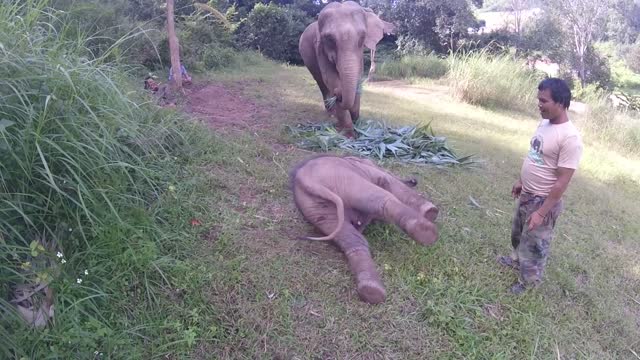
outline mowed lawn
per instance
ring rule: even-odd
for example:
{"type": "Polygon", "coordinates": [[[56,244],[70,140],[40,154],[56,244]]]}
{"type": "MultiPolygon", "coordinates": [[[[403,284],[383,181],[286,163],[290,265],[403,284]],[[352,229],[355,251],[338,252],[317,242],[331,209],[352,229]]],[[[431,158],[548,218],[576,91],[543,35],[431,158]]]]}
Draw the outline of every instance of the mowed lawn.
{"type": "Polygon", "coordinates": [[[327,121],[318,89],[305,68],[270,64],[211,76],[210,82],[239,90],[255,107],[251,116],[253,125],[241,130],[214,126],[221,143],[216,145],[220,151],[209,163],[199,166],[192,185],[200,189],[201,211],[213,219],[204,223],[202,248],[195,249],[192,261],[199,262],[211,281],[201,290],[215,314],[215,338],[200,339],[195,358],[278,359],[636,359],[640,353],[640,224],[640,160],[616,153],[615,148],[586,135],[584,158],[565,198],[565,210],[558,223],[544,283],[539,289],[518,297],[508,293],[509,286],[517,279],[517,273],[498,267],[495,256],[510,253],[510,220],[515,203],[510,194],[538,119],[536,115],[491,111],[452,100],[444,82],[421,82],[415,85],[396,81],[365,84],[361,116],[400,125],[430,122],[437,135],[445,136],[459,155],[473,154],[478,163],[472,168],[441,168],[407,165],[385,160],[381,165],[397,174],[417,176],[419,190],[429,195],[440,209],[438,242],[430,248],[416,244],[394,226],[374,224],[365,231],[388,294],[385,304],[371,306],[359,301],[344,256],[329,243],[299,241],[295,237],[315,232],[297,213],[287,186],[287,171],[298,161],[313,154],[296,148],[284,125],[327,121]]]}

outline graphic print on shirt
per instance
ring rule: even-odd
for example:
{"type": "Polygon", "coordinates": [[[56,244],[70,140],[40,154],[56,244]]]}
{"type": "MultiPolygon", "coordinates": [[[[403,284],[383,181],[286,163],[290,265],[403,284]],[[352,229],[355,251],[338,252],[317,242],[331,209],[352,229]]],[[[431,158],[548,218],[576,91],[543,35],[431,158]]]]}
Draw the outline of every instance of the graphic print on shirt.
{"type": "Polygon", "coordinates": [[[539,165],[544,165],[543,158],[543,138],[536,134],[531,140],[530,144],[531,146],[528,156],[530,160],[539,165]]]}

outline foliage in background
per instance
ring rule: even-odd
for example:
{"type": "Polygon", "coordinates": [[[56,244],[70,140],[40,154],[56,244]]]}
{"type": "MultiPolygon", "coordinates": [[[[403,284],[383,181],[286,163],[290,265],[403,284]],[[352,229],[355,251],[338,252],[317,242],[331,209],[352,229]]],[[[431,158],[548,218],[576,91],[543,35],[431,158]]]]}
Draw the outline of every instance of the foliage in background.
{"type": "Polygon", "coordinates": [[[541,78],[540,74],[535,73],[513,59],[509,54],[497,55],[492,55],[484,52],[460,53],[453,54],[449,59],[449,68],[448,79],[454,96],[469,103],[483,106],[504,108],[519,111],[530,112],[535,109],[536,99],[536,92],[532,90],[536,88],[541,78]]]}
{"type": "Polygon", "coordinates": [[[309,23],[313,21],[304,11],[291,7],[280,7],[270,2],[270,5],[257,4],[243,21],[239,25],[235,33],[235,40],[241,46],[259,51],[272,59],[297,64],[302,64],[302,60],[298,50],[299,37],[309,23]]]}

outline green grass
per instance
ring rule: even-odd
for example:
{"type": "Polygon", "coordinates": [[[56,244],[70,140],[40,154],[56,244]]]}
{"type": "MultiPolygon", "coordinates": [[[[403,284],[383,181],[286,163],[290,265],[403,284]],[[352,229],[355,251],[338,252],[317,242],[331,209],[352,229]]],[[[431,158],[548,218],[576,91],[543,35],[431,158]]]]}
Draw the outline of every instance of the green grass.
{"type": "Polygon", "coordinates": [[[607,144],[614,147],[619,153],[640,154],[640,114],[636,111],[613,110],[608,102],[609,93],[604,92],[594,92],[588,94],[584,100],[589,108],[587,112],[579,116],[574,116],[574,118],[581,128],[586,136],[601,144],[607,144]]]}
{"type": "Polygon", "coordinates": [[[386,61],[380,65],[377,74],[383,76],[397,79],[420,78],[427,78],[436,79],[445,76],[448,70],[448,66],[446,60],[433,55],[427,56],[405,56],[398,60],[390,60],[386,61]]]}
{"type": "MultiPolygon", "coordinates": [[[[133,89],[124,68],[100,58],[92,59],[80,38],[71,38],[62,13],[46,9],[47,1],[30,1],[17,5],[0,6],[0,159],[0,356],[8,359],[35,358],[97,358],[95,351],[116,358],[153,358],[187,351],[200,338],[216,337],[216,323],[208,318],[214,311],[197,292],[207,281],[207,273],[195,264],[185,261],[193,255],[193,245],[200,240],[188,220],[196,216],[204,222],[217,217],[198,206],[205,185],[193,186],[201,174],[189,171],[189,164],[202,158],[218,162],[219,142],[211,135],[201,132],[177,113],[158,109],[141,92],[138,81],[133,89]],[[53,290],[54,317],[46,329],[32,330],[19,317],[12,303],[14,288],[22,284],[31,285],[44,284],[53,290]]],[[[31,299],[36,302],[41,296],[37,294],[31,299]]]]}
{"type": "MultiPolygon", "coordinates": [[[[423,124],[430,121],[438,133],[445,135],[457,151],[477,154],[484,162],[480,169],[440,169],[383,161],[383,166],[401,175],[415,174],[420,182],[419,189],[432,196],[441,209],[439,242],[432,248],[419,247],[393,226],[373,225],[366,232],[389,295],[385,305],[370,307],[357,300],[352,279],[342,255],[327,244],[296,241],[295,237],[312,232],[294,208],[286,184],[286,170],[309,153],[277,145],[296,141],[285,133],[284,126],[324,119],[320,95],[304,69],[273,65],[271,71],[247,69],[242,75],[245,93],[271,112],[260,119],[270,126],[259,133],[245,132],[232,137],[238,147],[237,160],[232,167],[213,167],[211,175],[226,189],[225,200],[211,206],[225,215],[216,243],[206,247],[205,261],[214,269],[210,287],[210,301],[224,319],[222,327],[225,336],[215,343],[201,342],[195,358],[302,358],[343,356],[361,358],[457,358],[557,358],[558,351],[563,358],[634,358],[630,350],[638,351],[638,305],[631,299],[640,289],[640,275],[635,264],[639,226],[629,220],[640,214],[634,200],[640,178],[638,158],[626,158],[601,145],[588,142],[582,167],[567,195],[567,209],[559,223],[544,286],[535,292],[519,298],[506,293],[517,274],[499,268],[493,259],[510,251],[509,235],[511,212],[514,204],[508,195],[536,123],[535,119],[492,111],[457,102],[439,85],[413,85],[398,89],[381,82],[365,85],[362,115],[399,124],[423,124]],[[472,207],[468,196],[472,196],[483,208],[472,207]]],[[[213,78],[232,85],[233,77],[223,73],[213,78]]]]}

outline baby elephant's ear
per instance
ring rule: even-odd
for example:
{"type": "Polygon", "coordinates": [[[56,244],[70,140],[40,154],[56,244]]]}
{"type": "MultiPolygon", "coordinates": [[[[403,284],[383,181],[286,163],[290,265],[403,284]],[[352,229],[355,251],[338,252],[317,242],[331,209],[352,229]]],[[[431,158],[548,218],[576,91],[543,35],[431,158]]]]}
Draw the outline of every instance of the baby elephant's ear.
{"type": "Polygon", "coordinates": [[[380,19],[376,14],[371,11],[365,11],[367,22],[367,35],[365,41],[365,46],[370,49],[374,50],[378,42],[383,38],[384,34],[393,34],[395,30],[395,25],[380,19]]]}

